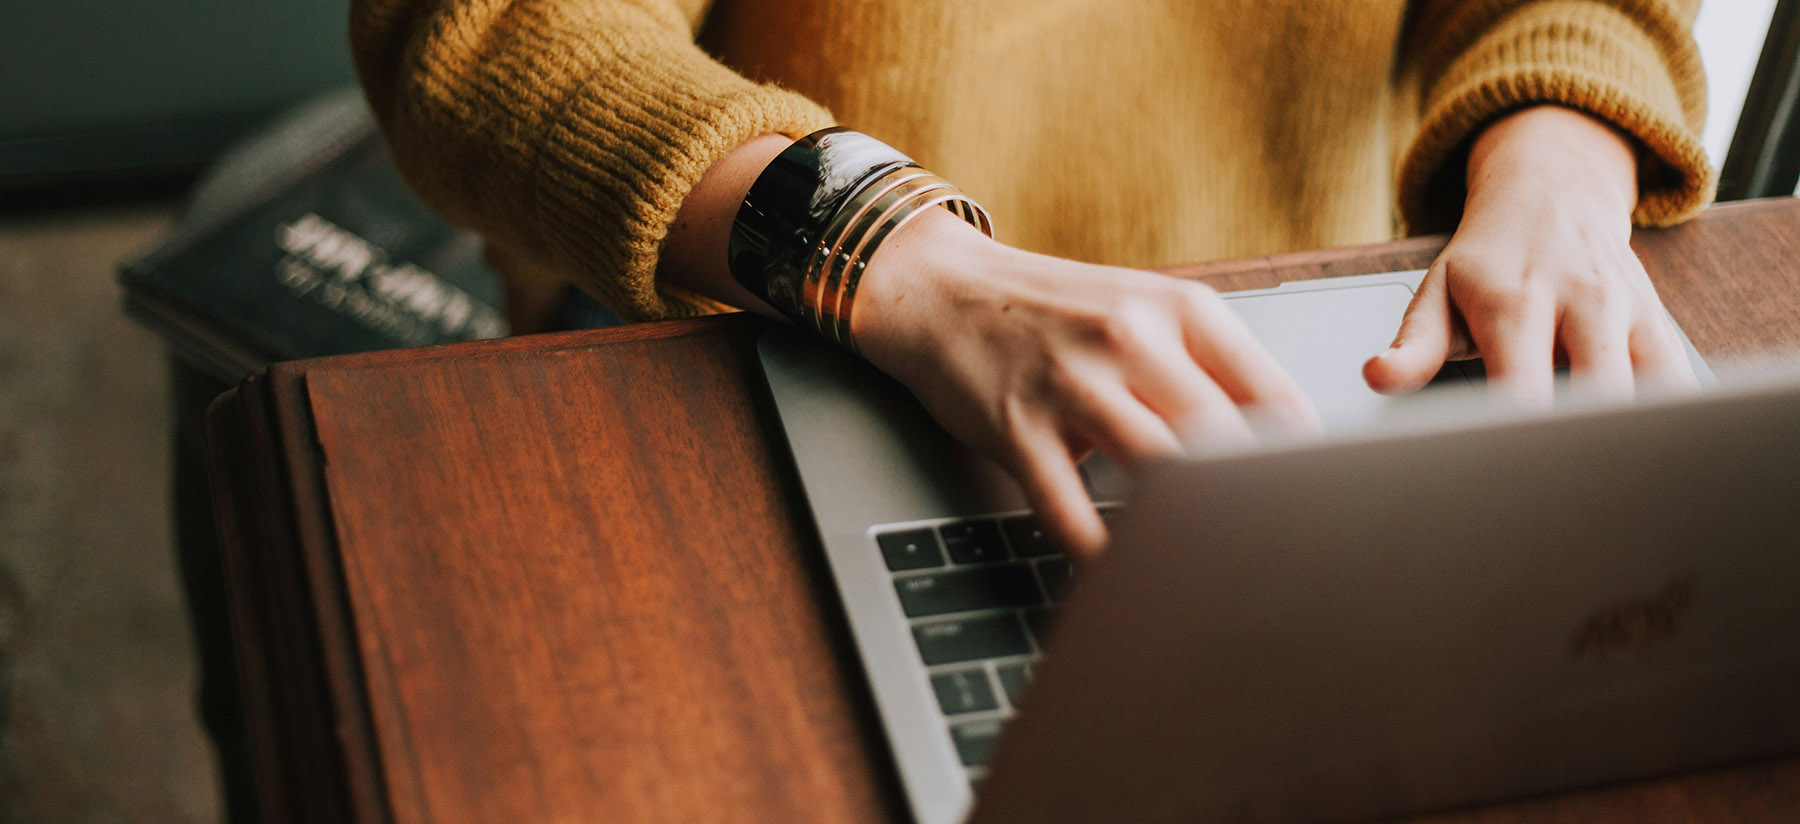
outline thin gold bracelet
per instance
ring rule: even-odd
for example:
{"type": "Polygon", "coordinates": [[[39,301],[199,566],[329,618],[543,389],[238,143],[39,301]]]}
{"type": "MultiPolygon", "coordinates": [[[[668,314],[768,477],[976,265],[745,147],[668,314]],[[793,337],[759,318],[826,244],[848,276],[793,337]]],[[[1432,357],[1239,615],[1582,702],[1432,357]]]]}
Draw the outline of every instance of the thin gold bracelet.
{"type": "Polygon", "coordinates": [[[887,237],[928,208],[941,205],[991,238],[993,225],[987,211],[947,181],[915,166],[897,168],[871,181],[835,213],[809,257],[801,291],[802,314],[821,336],[854,353],[858,350],[850,327],[857,289],[868,261],[887,237]]]}

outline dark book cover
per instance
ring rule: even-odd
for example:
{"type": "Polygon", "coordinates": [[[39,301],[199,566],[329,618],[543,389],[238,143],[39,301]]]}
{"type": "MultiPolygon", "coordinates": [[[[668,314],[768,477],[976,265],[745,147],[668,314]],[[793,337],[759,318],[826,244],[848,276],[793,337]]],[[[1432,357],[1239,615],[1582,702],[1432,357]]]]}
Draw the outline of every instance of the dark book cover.
{"type": "Polygon", "coordinates": [[[156,250],[122,267],[126,311],[162,334],[181,357],[223,381],[234,383],[249,372],[278,361],[502,336],[507,333],[499,281],[482,260],[479,238],[438,218],[405,187],[373,129],[362,129],[316,149],[314,154],[266,183],[267,190],[225,211],[186,224],[156,250]]]}

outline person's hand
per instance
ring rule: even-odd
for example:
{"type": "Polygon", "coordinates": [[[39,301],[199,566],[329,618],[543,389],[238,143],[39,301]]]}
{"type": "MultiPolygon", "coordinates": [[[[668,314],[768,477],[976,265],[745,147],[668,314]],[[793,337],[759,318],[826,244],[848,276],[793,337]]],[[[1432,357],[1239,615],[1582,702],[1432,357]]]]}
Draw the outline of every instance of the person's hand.
{"type": "Polygon", "coordinates": [[[1183,453],[1183,443],[1231,442],[1254,437],[1241,407],[1265,408],[1276,421],[1316,429],[1317,417],[1305,395],[1214,291],[1200,284],[1136,270],[1091,265],[1013,250],[982,235],[944,210],[932,208],[889,238],[874,255],[860,283],[852,332],[865,358],[909,387],[935,418],[958,439],[987,453],[1017,477],[1047,533],[1080,558],[1102,548],[1107,536],[1075,464],[1091,448],[1099,449],[1126,467],[1183,453]]]}
{"type": "Polygon", "coordinates": [[[1531,406],[1546,406],[1552,398],[1554,364],[1569,365],[1572,390],[1580,395],[1625,399],[1642,386],[1691,387],[1697,383],[1683,348],[1643,268],[1630,246],[1631,214],[1637,198],[1635,157],[1631,145],[1610,127],[1571,109],[1542,105],[1513,114],[1487,128],[1473,146],[1467,168],[1468,194],[1461,224],[1424,279],[1391,348],[1369,360],[1363,372],[1371,388],[1388,393],[1408,392],[1424,386],[1448,359],[1483,358],[1490,387],[1502,397],[1531,406]]]}

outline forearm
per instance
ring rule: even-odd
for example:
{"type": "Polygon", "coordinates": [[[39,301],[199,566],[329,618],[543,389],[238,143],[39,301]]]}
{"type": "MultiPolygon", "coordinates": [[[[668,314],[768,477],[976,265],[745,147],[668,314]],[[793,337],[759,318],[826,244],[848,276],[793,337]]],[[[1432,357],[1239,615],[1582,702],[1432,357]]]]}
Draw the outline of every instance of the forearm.
{"type": "Polygon", "coordinates": [[[1703,206],[1710,194],[1713,177],[1698,136],[1704,112],[1704,82],[1690,30],[1697,0],[1625,4],[1592,0],[1480,0],[1419,0],[1411,36],[1402,52],[1402,75],[1413,80],[1421,92],[1420,124],[1400,166],[1398,204],[1410,232],[1446,231],[1457,224],[1465,198],[1463,160],[1480,133],[1535,105],[1560,104],[1609,123],[1635,138],[1645,169],[1634,181],[1634,217],[1640,225],[1662,225],[1690,215],[1703,206]]]}
{"type": "Polygon", "coordinates": [[[742,78],[693,44],[693,17],[675,0],[355,0],[352,6],[352,44],[360,76],[394,157],[411,186],[438,211],[539,267],[578,282],[622,316],[634,320],[691,315],[715,306],[656,278],[661,250],[689,192],[718,159],[765,134],[803,135],[830,124],[830,114],[794,92],[742,78]]]}
{"type": "Polygon", "coordinates": [[[761,135],[736,147],[710,166],[682,203],[665,240],[657,267],[657,276],[664,281],[694,293],[731,305],[772,317],[780,317],[780,313],[740,285],[727,268],[727,254],[732,225],[749,188],[772,160],[794,141],[784,135],[761,135]]]}
{"type": "MultiPolygon", "coordinates": [[[[728,270],[727,255],[732,225],[750,187],[776,156],[794,141],[782,135],[762,135],[739,146],[712,165],[684,201],[663,246],[658,265],[658,278],[688,291],[773,318],[785,316],[743,287],[728,270]]],[[[932,208],[887,238],[872,262],[857,303],[865,309],[856,316],[854,333],[859,340],[887,341],[896,325],[907,326],[905,298],[912,287],[934,288],[896,275],[909,269],[925,270],[923,258],[948,250],[962,258],[993,246],[978,231],[946,210],[932,208]]]]}

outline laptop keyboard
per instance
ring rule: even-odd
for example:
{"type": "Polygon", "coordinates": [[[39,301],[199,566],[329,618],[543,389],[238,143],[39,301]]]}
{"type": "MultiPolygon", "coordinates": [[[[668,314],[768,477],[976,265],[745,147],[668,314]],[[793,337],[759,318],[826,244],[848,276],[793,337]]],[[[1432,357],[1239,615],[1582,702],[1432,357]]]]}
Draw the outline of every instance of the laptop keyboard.
{"type": "Polygon", "coordinates": [[[1005,722],[1018,711],[1059,605],[1071,594],[1073,565],[1052,546],[1031,515],[955,519],[933,524],[876,528],[876,543],[893,578],[894,588],[958,755],[973,781],[980,779],[1005,722]]]}

